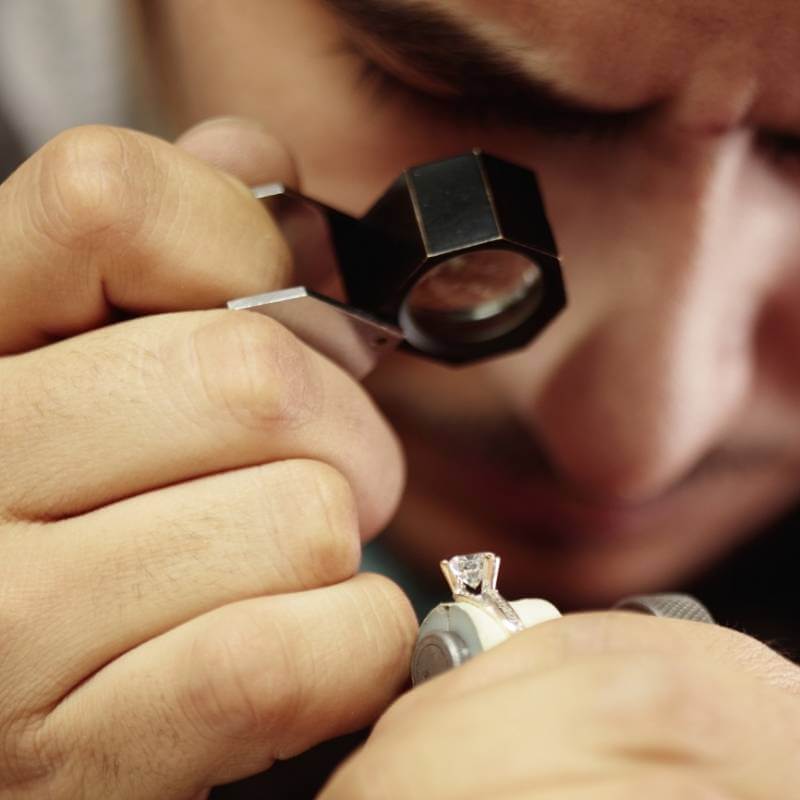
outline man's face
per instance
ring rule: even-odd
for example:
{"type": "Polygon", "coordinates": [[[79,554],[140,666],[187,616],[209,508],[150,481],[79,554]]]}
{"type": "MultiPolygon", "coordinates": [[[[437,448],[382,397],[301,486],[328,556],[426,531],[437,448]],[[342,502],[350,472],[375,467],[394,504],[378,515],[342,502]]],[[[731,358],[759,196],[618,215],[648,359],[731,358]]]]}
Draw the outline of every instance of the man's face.
{"type": "Polygon", "coordinates": [[[400,356],[374,377],[372,387],[404,438],[409,458],[409,490],[392,534],[397,546],[430,570],[442,556],[489,548],[504,557],[503,587],[509,594],[538,593],[568,602],[604,603],[630,591],[669,586],[699,569],[795,500],[800,459],[800,314],[800,165],[800,5],[794,0],[679,0],[646,4],[631,0],[239,0],[173,0],[154,11],[154,30],[179,125],[229,113],[259,119],[290,147],[299,161],[303,191],[356,214],[366,209],[398,172],[410,165],[478,147],[536,170],[563,257],[570,306],[539,340],[522,352],[475,367],[455,370],[400,356]]]}

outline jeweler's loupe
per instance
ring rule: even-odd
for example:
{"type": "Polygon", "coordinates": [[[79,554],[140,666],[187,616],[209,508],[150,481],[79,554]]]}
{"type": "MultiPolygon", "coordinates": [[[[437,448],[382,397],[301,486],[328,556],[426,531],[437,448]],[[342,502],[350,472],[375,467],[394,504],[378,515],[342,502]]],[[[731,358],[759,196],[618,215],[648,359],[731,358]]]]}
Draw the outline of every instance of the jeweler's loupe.
{"type": "Polygon", "coordinates": [[[565,307],[566,299],[559,259],[536,177],[531,171],[477,151],[412,168],[399,177],[363,218],[357,219],[274,183],[253,190],[277,218],[293,252],[297,271],[307,278],[308,285],[231,301],[229,308],[254,310],[274,318],[360,378],[370,371],[383,355],[397,348],[452,364],[466,364],[526,346],[565,307]]]}

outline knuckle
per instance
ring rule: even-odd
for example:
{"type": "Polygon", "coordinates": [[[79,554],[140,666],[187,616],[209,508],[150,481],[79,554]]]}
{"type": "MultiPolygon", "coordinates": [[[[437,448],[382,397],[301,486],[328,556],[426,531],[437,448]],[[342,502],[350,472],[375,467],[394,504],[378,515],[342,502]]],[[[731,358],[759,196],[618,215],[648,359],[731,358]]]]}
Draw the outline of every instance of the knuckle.
{"type": "Polygon", "coordinates": [[[60,738],[51,735],[45,723],[46,719],[40,716],[17,719],[3,730],[0,739],[0,774],[2,778],[0,789],[11,789],[15,792],[14,797],[66,797],[70,794],[57,788],[63,785],[72,785],[71,771],[67,766],[67,754],[60,746],[60,738]]]}
{"type": "Polygon", "coordinates": [[[206,406],[206,414],[223,415],[243,427],[259,430],[279,428],[291,429],[301,426],[320,409],[323,394],[312,370],[308,355],[300,341],[279,323],[254,313],[233,311],[224,313],[195,331],[192,338],[192,359],[206,406]]]}
{"type": "Polygon", "coordinates": [[[88,250],[112,240],[117,245],[131,238],[141,227],[147,215],[152,193],[152,177],[155,167],[152,149],[145,144],[145,138],[133,132],[105,126],[86,126],[65,131],[42,148],[39,160],[39,205],[34,216],[41,230],[48,237],[71,250],[88,250]]]}
{"type": "Polygon", "coordinates": [[[299,460],[287,464],[289,471],[287,478],[300,488],[303,506],[300,524],[306,526],[306,540],[310,543],[305,554],[307,561],[303,569],[309,574],[305,581],[307,588],[332,584],[350,577],[357,571],[360,559],[360,545],[357,510],[354,494],[346,478],[337,470],[322,462],[310,460],[299,460]]]}
{"type": "Polygon", "coordinates": [[[720,693],[718,682],[707,666],[694,661],[671,658],[664,654],[617,655],[603,661],[592,677],[596,720],[603,729],[628,731],[626,741],[633,742],[632,746],[658,759],[666,758],[688,764],[716,762],[730,752],[730,737],[728,732],[739,724],[728,711],[728,706],[720,693]]]}
{"type": "Polygon", "coordinates": [[[223,618],[197,638],[191,651],[191,679],[184,689],[179,702],[183,717],[202,736],[235,740],[257,737],[263,740],[276,740],[290,732],[304,700],[304,691],[287,637],[278,624],[265,619],[240,614],[234,627],[223,618]]]}

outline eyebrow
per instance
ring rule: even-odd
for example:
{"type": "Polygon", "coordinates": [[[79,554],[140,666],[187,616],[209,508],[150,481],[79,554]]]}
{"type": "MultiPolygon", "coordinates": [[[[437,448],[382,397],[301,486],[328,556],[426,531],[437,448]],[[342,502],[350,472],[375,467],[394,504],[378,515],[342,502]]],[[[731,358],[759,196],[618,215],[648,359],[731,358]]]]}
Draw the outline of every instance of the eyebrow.
{"type": "Polygon", "coordinates": [[[448,89],[447,94],[431,95],[431,99],[452,107],[478,105],[492,115],[512,121],[564,128],[585,126],[612,125],[620,128],[640,119],[651,111],[655,104],[637,109],[620,109],[592,104],[561,92],[550,82],[536,76],[508,53],[459,24],[448,14],[425,2],[396,0],[323,0],[331,9],[356,35],[365,38],[399,64],[404,65],[415,74],[448,89]]]}

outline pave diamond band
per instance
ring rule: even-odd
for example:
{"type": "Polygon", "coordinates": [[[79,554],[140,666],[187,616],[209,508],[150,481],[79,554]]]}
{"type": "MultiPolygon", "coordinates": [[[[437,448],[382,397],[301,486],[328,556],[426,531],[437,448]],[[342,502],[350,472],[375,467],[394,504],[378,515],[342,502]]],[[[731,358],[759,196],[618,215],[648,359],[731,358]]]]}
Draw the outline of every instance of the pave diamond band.
{"type": "Polygon", "coordinates": [[[511,632],[521,631],[524,627],[522,621],[511,605],[497,591],[496,586],[500,562],[500,558],[490,551],[463,555],[458,555],[439,563],[456,602],[467,602],[480,608],[492,616],[511,632]]]}

